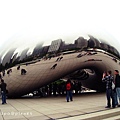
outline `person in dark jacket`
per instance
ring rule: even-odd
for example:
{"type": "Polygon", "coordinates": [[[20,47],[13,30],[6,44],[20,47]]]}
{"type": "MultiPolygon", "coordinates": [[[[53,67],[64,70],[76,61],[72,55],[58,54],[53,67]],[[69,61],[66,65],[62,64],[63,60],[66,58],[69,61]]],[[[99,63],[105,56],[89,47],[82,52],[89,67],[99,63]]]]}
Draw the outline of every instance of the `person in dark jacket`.
{"type": "Polygon", "coordinates": [[[106,92],[107,102],[107,106],[104,108],[110,108],[111,106],[111,98],[112,100],[112,107],[115,108],[114,94],[114,90],[113,92],[112,88],[113,76],[111,75],[111,71],[108,71],[107,74],[107,76],[104,72],[103,75],[102,81],[105,82],[106,82],[106,92]]]}
{"type": "Polygon", "coordinates": [[[72,94],[72,84],[69,78],[66,83],[66,99],[68,103],[70,98],[70,101],[73,101],[72,94]]]}
{"type": "Polygon", "coordinates": [[[1,84],[0,85],[2,98],[2,104],[6,104],[6,88],[7,84],[3,82],[5,81],[2,79],[1,80],[1,84]]]}
{"type": "Polygon", "coordinates": [[[117,106],[120,106],[120,78],[119,71],[117,70],[114,71],[115,77],[115,87],[117,95],[117,96],[119,99],[119,105],[117,106]]]}

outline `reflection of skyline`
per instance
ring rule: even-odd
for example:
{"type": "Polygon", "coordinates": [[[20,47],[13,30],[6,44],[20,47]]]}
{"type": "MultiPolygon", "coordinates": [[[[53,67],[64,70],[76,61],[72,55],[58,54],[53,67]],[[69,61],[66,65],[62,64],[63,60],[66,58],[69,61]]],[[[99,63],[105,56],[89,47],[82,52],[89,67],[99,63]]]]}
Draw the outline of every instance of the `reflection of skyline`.
{"type": "Polygon", "coordinates": [[[32,46],[32,50],[31,52],[31,47],[26,48],[25,46],[23,47],[22,45],[23,49],[20,51],[18,51],[19,47],[13,50],[15,51],[11,52],[11,50],[14,48],[10,48],[12,49],[6,51],[6,54],[2,55],[1,56],[1,60],[3,60],[2,63],[4,65],[8,62],[9,64],[10,60],[11,59],[15,59],[12,61],[16,61],[14,60],[16,59],[20,61],[24,60],[26,58],[31,55],[38,57],[38,56],[41,57],[45,56],[46,54],[57,53],[61,51],[62,52],[64,51],[81,49],[93,48],[104,49],[102,50],[109,51],[109,52],[114,54],[118,56],[119,56],[119,53],[116,48],[109,44],[105,44],[107,43],[103,40],[98,39],[93,36],[89,34],[90,35],[85,36],[81,36],[76,39],[73,40],[73,42],[67,42],[62,39],[59,39],[51,41],[51,44],[50,44],[46,46],[44,46],[44,43],[36,43],[36,44],[33,48],[32,46]],[[18,58],[19,56],[19,60],[18,58]]]}

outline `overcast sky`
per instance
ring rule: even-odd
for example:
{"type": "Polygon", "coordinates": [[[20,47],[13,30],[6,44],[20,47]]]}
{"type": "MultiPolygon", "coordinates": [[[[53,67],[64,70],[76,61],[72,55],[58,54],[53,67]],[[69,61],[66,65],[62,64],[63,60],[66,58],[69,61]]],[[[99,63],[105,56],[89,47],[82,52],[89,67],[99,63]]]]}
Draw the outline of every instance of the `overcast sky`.
{"type": "Polygon", "coordinates": [[[0,0],[0,52],[3,52],[3,49],[10,47],[14,47],[17,46],[23,48],[27,48],[27,46],[33,47],[37,41],[45,41],[46,45],[51,43],[52,40],[55,40],[61,38],[68,41],[73,41],[80,36],[81,33],[90,33],[104,39],[104,38],[108,41],[114,46],[116,46],[119,51],[120,49],[119,47],[120,43],[120,15],[119,13],[120,9],[119,4],[119,0],[0,0]]]}

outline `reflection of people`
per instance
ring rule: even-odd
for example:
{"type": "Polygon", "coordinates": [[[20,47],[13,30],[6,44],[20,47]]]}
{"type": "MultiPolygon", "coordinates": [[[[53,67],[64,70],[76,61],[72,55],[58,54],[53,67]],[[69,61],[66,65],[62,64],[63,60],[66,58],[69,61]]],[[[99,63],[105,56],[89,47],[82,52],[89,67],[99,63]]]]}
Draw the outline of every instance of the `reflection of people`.
{"type": "Polygon", "coordinates": [[[58,64],[54,64],[51,68],[51,69],[55,69],[57,65],[58,64]]]}
{"type": "Polygon", "coordinates": [[[68,103],[70,98],[70,101],[73,101],[72,94],[72,84],[69,78],[66,83],[66,99],[68,103]]]}
{"type": "Polygon", "coordinates": [[[56,60],[56,63],[59,59],[59,56],[56,60]]]}
{"type": "Polygon", "coordinates": [[[60,57],[59,61],[63,59],[63,57],[60,57]]]}
{"type": "Polygon", "coordinates": [[[105,82],[106,82],[106,94],[107,100],[107,104],[106,108],[110,108],[111,106],[111,97],[112,99],[112,107],[115,108],[114,94],[114,90],[113,92],[112,88],[113,76],[111,75],[111,71],[108,71],[106,76],[106,73],[103,73],[103,76],[102,81],[105,82]]]}
{"type": "Polygon", "coordinates": [[[25,69],[21,69],[21,75],[25,75],[27,71],[25,69]]]}
{"type": "MultiPolygon", "coordinates": [[[[119,102],[120,104],[120,80],[119,71],[117,70],[114,71],[115,77],[115,87],[117,95],[117,97],[119,98],[119,102]]],[[[119,105],[119,106],[120,106],[120,105],[119,105]]]]}
{"type": "Polygon", "coordinates": [[[3,76],[5,76],[5,70],[2,71],[3,76]]]}
{"type": "Polygon", "coordinates": [[[17,68],[18,71],[20,68],[20,64],[17,68]]]}
{"type": "Polygon", "coordinates": [[[11,72],[12,74],[12,69],[10,69],[7,71],[8,77],[10,74],[11,72]]]}
{"type": "Polygon", "coordinates": [[[5,104],[6,102],[6,88],[7,84],[3,82],[5,81],[4,80],[2,78],[0,86],[1,88],[2,101],[2,104],[5,104]]]}

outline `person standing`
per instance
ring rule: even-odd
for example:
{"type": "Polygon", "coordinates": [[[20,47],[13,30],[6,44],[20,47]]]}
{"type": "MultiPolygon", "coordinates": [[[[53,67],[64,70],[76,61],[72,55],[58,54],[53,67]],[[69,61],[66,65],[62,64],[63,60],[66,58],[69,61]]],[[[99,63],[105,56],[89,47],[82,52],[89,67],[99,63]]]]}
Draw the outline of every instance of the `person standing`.
{"type": "Polygon", "coordinates": [[[106,82],[106,92],[107,102],[107,106],[104,108],[111,108],[111,98],[112,100],[112,108],[115,108],[114,93],[114,91],[112,89],[113,76],[110,74],[113,72],[109,71],[107,72],[107,76],[104,72],[103,74],[102,81],[105,82],[106,82]]]}
{"type": "Polygon", "coordinates": [[[7,84],[3,82],[5,81],[2,79],[1,80],[1,84],[0,85],[2,98],[2,104],[6,104],[6,88],[7,84]]]}
{"type": "Polygon", "coordinates": [[[119,105],[117,106],[120,106],[120,78],[119,71],[117,70],[114,71],[115,77],[115,87],[118,99],[119,99],[119,105]]]}
{"type": "Polygon", "coordinates": [[[66,83],[66,99],[68,103],[70,99],[70,101],[73,101],[72,94],[72,84],[69,78],[66,83]]]}

